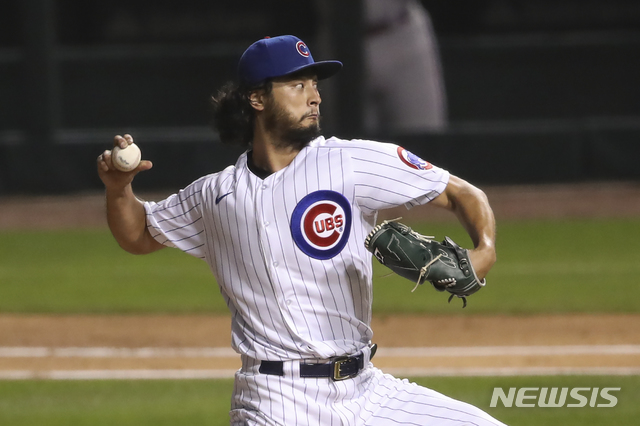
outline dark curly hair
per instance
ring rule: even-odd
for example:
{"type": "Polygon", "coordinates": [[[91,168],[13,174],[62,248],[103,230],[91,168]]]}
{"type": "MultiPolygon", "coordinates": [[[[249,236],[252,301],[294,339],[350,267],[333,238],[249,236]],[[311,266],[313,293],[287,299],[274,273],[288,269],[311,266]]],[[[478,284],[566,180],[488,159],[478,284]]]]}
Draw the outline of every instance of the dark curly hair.
{"type": "Polygon", "coordinates": [[[254,133],[255,109],[250,105],[249,98],[251,92],[263,89],[268,95],[271,91],[272,87],[271,81],[267,81],[260,86],[249,88],[242,86],[235,82],[228,82],[221,88],[215,96],[211,96],[212,116],[211,123],[213,127],[219,134],[221,140],[224,144],[237,145],[246,148],[250,147],[253,139],[254,133]]]}

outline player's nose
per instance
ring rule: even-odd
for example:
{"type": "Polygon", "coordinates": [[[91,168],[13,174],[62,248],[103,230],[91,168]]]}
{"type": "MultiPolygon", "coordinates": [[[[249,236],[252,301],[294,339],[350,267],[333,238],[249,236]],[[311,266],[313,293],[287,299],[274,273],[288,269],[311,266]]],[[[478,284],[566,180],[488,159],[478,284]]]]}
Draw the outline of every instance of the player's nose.
{"type": "Polygon", "coordinates": [[[308,100],[308,104],[312,106],[317,106],[322,102],[321,97],[317,88],[313,87],[312,89],[311,87],[310,94],[308,100]]]}

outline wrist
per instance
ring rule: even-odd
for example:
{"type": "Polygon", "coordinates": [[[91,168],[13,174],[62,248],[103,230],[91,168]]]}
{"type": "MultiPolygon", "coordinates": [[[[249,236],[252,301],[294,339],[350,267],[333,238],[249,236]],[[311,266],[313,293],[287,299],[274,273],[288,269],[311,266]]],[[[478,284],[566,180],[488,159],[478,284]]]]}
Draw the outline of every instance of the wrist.
{"type": "Polygon", "coordinates": [[[113,185],[105,186],[106,194],[107,198],[110,199],[127,198],[133,196],[133,191],[130,183],[123,186],[119,185],[113,185]]]}
{"type": "Polygon", "coordinates": [[[490,263],[494,263],[496,260],[497,255],[496,252],[495,245],[491,244],[487,244],[485,245],[481,245],[476,248],[475,251],[479,252],[486,260],[492,262],[490,263]]]}
{"type": "Polygon", "coordinates": [[[496,250],[494,245],[481,245],[474,249],[469,252],[470,257],[475,270],[477,275],[480,280],[484,279],[489,271],[493,266],[497,260],[496,250]]]}

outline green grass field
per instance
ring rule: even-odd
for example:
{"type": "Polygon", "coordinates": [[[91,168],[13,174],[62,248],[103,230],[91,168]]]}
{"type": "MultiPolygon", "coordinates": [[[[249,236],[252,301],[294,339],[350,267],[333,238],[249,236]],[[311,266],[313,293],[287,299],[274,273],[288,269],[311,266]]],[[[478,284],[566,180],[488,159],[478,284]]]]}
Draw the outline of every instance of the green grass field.
{"type": "MultiPolygon", "coordinates": [[[[501,223],[498,230],[498,262],[488,277],[489,286],[469,299],[470,306],[463,311],[459,309],[460,301],[447,305],[446,294],[436,292],[429,284],[412,293],[413,284],[394,275],[384,277],[389,272],[376,262],[374,278],[374,313],[447,313],[464,314],[493,313],[638,312],[640,261],[640,218],[627,220],[529,221],[501,223]]],[[[0,312],[29,313],[221,313],[227,310],[206,263],[171,248],[144,257],[129,255],[120,249],[107,230],[77,231],[0,232],[0,312]]],[[[469,245],[468,238],[460,226],[451,224],[422,225],[414,228],[441,239],[445,234],[469,245]]]]}
{"type": "MultiPolygon", "coordinates": [[[[173,426],[177,425],[200,426],[229,425],[228,409],[232,384],[232,380],[172,381],[0,381],[0,424],[14,426],[147,426],[173,426]]],[[[432,378],[414,379],[417,383],[477,406],[504,422],[512,426],[555,425],[571,426],[626,425],[635,424],[640,416],[640,406],[636,403],[640,398],[640,377],[566,376],[568,377],[432,378]],[[506,388],[539,387],[621,387],[620,391],[613,394],[618,398],[617,406],[610,408],[585,407],[581,408],[521,408],[489,407],[494,386],[506,388]]]]}
{"type": "MultiPolygon", "coordinates": [[[[582,312],[599,313],[637,313],[640,288],[637,278],[640,272],[640,219],[623,220],[539,221],[505,222],[499,225],[498,262],[489,277],[487,288],[470,298],[468,309],[460,310],[460,300],[446,304],[446,296],[426,285],[411,293],[412,283],[395,276],[383,277],[388,272],[376,262],[374,276],[374,314],[423,313],[470,315],[481,313],[525,314],[582,312]]],[[[121,251],[107,230],[0,232],[0,313],[84,313],[226,313],[227,309],[206,264],[175,250],[166,250],[147,256],[136,257],[121,251]]],[[[181,425],[227,425],[229,401],[232,385],[230,380],[160,381],[0,381],[0,425],[20,426],[181,425]]],[[[418,383],[478,406],[510,425],[556,425],[574,426],[635,424],[640,416],[640,377],[561,376],[557,377],[417,378],[418,383]],[[493,387],[554,387],[621,387],[616,408],[488,408],[493,387]]],[[[462,243],[470,243],[459,225],[440,224],[411,224],[419,231],[441,238],[447,234],[462,243]]]]}

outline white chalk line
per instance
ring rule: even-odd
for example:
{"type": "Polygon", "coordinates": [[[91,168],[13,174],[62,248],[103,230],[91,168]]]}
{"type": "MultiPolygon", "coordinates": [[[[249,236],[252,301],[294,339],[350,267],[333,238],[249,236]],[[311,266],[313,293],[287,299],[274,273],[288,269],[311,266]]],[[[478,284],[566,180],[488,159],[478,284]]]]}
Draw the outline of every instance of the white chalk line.
{"type": "Polygon", "coordinates": [[[455,368],[446,367],[444,368],[384,368],[385,372],[396,376],[405,377],[459,377],[482,376],[547,376],[570,375],[600,375],[623,376],[640,375],[640,367],[489,367],[455,368]]]}
{"type": "MultiPolygon", "coordinates": [[[[42,371],[22,370],[14,370],[0,371],[0,380],[150,380],[229,379],[233,378],[236,370],[174,369],[157,370],[139,369],[131,369],[127,370],[46,370],[42,371]]],[[[385,368],[384,372],[399,377],[460,377],[517,376],[548,376],[571,375],[594,375],[623,376],[640,375],[640,367],[520,367],[498,368],[491,367],[487,368],[385,368]]]]}
{"type": "Polygon", "coordinates": [[[523,262],[500,265],[500,273],[506,275],[591,275],[605,272],[611,274],[627,274],[640,271],[640,265],[632,262],[616,262],[615,266],[610,264],[600,263],[575,262],[565,263],[558,263],[541,261],[539,262],[523,262]]]}
{"type": "Polygon", "coordinates": [[[422,347],[412,348],[408,347],[394,348],[381,348],[376,356],[387,357],[479,357],[502,356],[548,356],[571,355],[640,355],[640,345],[541,345],[539,346],[483,346],[461,347],[422,347]]]}
{"type": "Polygon", "coordinates": [[[230,348],[218,348],[214,347],[198,348],[166,348],[156,347],[134,348],[92,347],[0,347],[0,358],[43,358],[47,357],[64,358],[72,358],[76,357],[89,358],[223,358],[238,357],[239,355],[230,348]]]}
{"type": "MultiPolygon", "coordinates": [[[[640,345],[540,345],[536,346],[487,346],[433,347],[381,347],[376,354],[376,358],[391,357],[423,358],[428,357],[477,357],[500,356],[547,356],[570,355],[640,355],[640,345]]],[[[169,348],[155,347],[133,348],[93,347],[0,347],[0,358],[44,358],[48,357],[61,358],[182,358],[235,358],[240,356],[230,348],[220,347],[186,348],[169,348]]]]}
{"type": "MultiPolygon", "coordinates": [[[[436,357],[535,356],[582,355],[640,355],[640,345],[559,345],[557,346],[500,346],[379,348],[376,358],[406,357],[411,358],[436,357]]],[[[0,347],[0,358],[41,358],[45,357],[72,358],[238,358],[237,354],[230,348],[120,348],[98,347],[0,347]]],[[[57,380],[126,380],[181,379],[218,379],[233,378],[236,370],[228,369],[130,369],[124,370],[103,369],[99,370],[0,370],[0,380],[30,380],[34,379],[57,380]]],[[[407,368],[385,368],[384,372],[403,377],[503,376],[574,375],[640,375],[640,367],[470,367],[466,368],[436,367],[409,367],[407,368]]]]}
{"type": "Polygon", "coordinates": [[[144,369],[129,369],[125,370],[12,370],[0,371],[0,380],[33,380],[37,379],[46,380],[153,380],[180,379],[184,380],[189,379],[225,379],[232,378],[237,370],[225,369],[214,370],[196,369],[160,369],[156,370],[144,369]]]}

